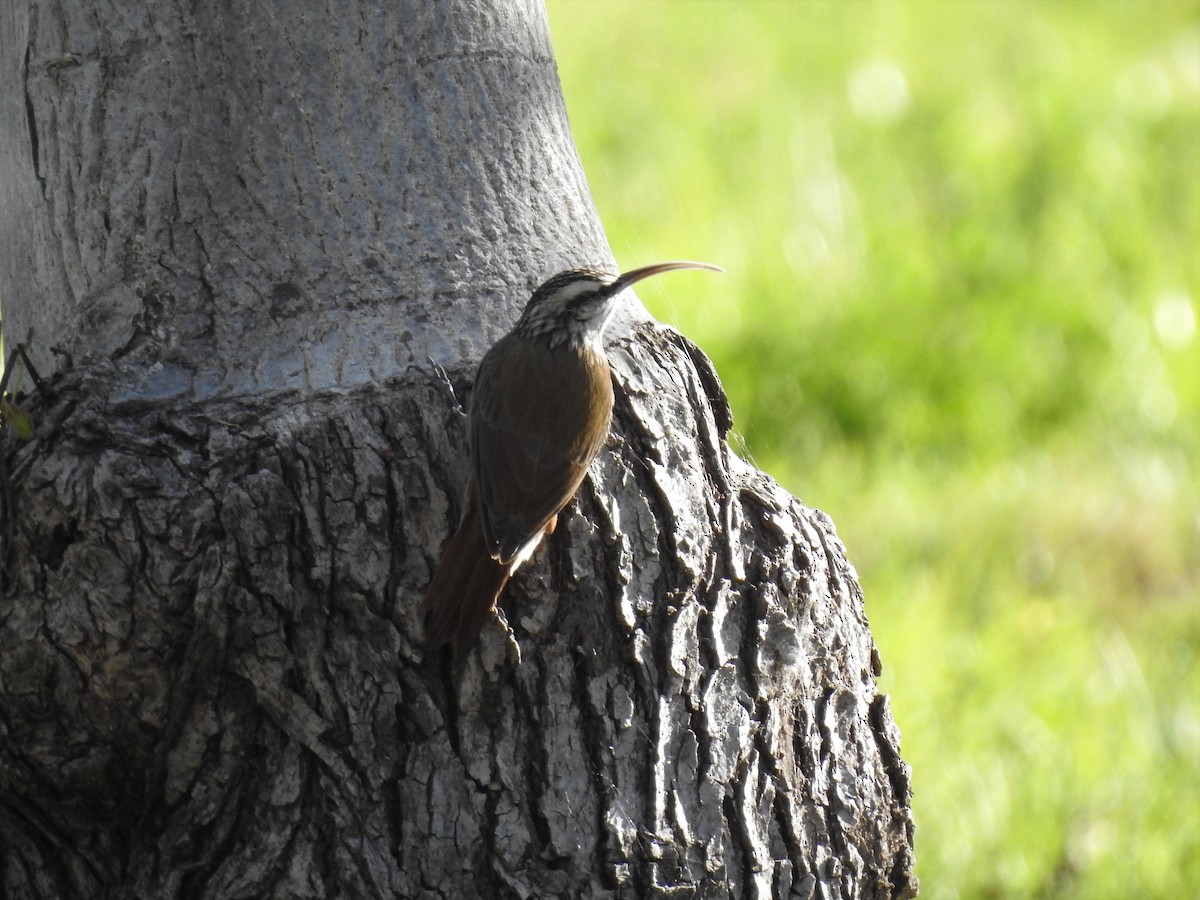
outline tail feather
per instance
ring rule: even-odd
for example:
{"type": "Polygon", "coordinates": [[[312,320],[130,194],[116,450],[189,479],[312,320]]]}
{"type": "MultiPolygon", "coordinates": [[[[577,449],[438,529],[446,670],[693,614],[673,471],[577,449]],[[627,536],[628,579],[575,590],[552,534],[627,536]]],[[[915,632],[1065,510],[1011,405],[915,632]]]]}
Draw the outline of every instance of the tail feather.
{"type": "Polygon", "coordinates": [[[509,570],[491,557],[487,550],[476,499],[472,491],[467,500],[467,512],[443,554],[423,601],[423,609],[428,613],[426,624],[427,645],[432,649],[447,643],[452,644],[456,656],[461,658],[495,609],[498,597],[509,579],[509,570]]]}

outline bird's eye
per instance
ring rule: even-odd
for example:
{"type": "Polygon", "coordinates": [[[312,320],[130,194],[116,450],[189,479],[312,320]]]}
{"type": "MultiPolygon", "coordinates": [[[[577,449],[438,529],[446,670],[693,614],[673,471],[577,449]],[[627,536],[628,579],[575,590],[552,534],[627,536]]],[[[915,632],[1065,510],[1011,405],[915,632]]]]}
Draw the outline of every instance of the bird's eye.
{"type": "Polygon", "coordinates": [[[599,290],[593,289],[589,289],[570,301],[571,308],[582,310],[594,305],[600,300],[601,294],[599,290]]]}

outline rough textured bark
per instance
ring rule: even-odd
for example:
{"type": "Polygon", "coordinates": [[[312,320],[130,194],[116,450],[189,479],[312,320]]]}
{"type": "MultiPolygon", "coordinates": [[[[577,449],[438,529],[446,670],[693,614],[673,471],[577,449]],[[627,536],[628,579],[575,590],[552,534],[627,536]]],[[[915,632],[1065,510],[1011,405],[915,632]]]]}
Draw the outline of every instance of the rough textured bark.
{"type": "Polygon", "coordinates": [[[492,625],[460,667],[424,655],[417,604],[458,512],[466,464],[461,411],[475,363],[541,278],[565,266],[610,260],[568,133],[543,16],[533,3],[204,5],[47,3],[10,4],[0,15],[0,198],[3,202],[0,289],[8,335],[32,334],[36,362],[57,372],[52,395],[31,401],[37,438],[0,437],[0,537],[5,564],[0,615],[0,893],[8,897],[647,897],[910,897],[914,890],[908,784],[856,581],[828,518],[796,501],[728,450],[729,411],[714,372],[698,349],[632,304],[611,330],[617,404],[614,437],[538,561],[511,583],[504,606],[511,631],[492,625]]]}

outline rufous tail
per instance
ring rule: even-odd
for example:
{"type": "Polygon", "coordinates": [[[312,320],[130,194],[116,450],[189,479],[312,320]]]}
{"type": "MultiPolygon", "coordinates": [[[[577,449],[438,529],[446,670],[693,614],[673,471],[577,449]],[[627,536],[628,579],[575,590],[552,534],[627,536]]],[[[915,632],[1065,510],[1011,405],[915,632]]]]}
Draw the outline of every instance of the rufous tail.
{"type": "Polygon", "coordinates": [[[426,639],[428,648],[436,648],[447,643],[452,644],[455,656],[461,658],[473,642],[489,616],[493,614],[499,596],[509,578],[508,568],[493,559],[487,551],[475,493],[471,490],[467,498],[467,512],[443,553],[437,569],[426,592],[422,607],[426,612],[426,639]]]}

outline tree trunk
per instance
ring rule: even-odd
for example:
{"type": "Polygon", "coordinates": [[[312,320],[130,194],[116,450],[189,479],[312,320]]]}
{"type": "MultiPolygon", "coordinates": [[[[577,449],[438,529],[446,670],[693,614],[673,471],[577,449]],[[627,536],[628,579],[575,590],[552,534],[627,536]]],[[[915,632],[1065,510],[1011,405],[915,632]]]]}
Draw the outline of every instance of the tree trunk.
{"type": "Polygon", "coordinates": [[[0,290],[8,343],[27,336],[48,390],[27,400],[37,437],[0,436],[0,893],[7,897],[648,897],[910,897],[914,892],[908,783],[856,580],[831,525],[729,451],[727,401],[704,354],[631,302],[609,332],[617,400],[613,437],[540,557],[513,581],[503,601],[509,630],[495,623],[459,665],[424,652],[419,600],[459,513],[466,463],[461,410],[478,357],[510,325],[535,283],[564,267],[612,262],[571,142],[542,10],[530,2],[194,4],[31,0],[0,12],[0,290]]]}

